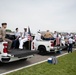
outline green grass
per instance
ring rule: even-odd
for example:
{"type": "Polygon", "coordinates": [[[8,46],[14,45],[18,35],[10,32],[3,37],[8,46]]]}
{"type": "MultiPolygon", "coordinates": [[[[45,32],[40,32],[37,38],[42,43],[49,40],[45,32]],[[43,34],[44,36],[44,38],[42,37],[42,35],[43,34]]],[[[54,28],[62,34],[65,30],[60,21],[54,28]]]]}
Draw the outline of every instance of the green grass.
{"type": "Polygon", "coordinates": [[[76,51],[74,51],[74,52],[66,55],[58,58],[58,64],[55,65],[47,63],[48,62],[45,62],[41,64],[37,65],[24,69],[17,71],[6,75],[76,75],[76,51]]]}

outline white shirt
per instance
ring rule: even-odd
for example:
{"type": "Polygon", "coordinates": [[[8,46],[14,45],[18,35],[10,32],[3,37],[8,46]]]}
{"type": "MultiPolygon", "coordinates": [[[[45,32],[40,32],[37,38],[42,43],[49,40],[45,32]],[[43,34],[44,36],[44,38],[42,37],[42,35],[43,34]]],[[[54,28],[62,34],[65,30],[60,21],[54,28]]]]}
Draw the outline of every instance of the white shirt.
{"type": "Polygon", "coordinates": [[[70,38],[69,40],[69,44],[72,44],[73,43],[73,39],[70,38]]]}
{"type": "Polygon", "coordinates": [[[65,40],[63,35],[61,38],[61,42],[64,46],[65,44],[65,40]]]}
{"type": "Polygon", "coordinates": [[[61,38],[61,35],[59,33],[58,37],[61,38]]]}
{"type": "Polygon", "coordinates": [[[61,40],[64,40],[64,36],[63,37],[62,35],[61,40]]]}
{"type": "Polygon", "coordinates": [[[73,37],[73,34],[69,35],[72,37],[73,37]]]}
{"type": "Polygon", "coordinates": [[[68,35],[66,35],[67,40],[70,36],[68,35]]]}
{"type": "Polygon", "coordinates": [[[57,37],[57,33],[54,33],[53,37],[56,38],[57,37]]]}
{"type": "Polygon", "coordinates": [[[15,36],[17,37],[20,36],[20,32],[15,32],[15,36]]]}
{"type": "Polygon", "coordinates": [[[41,40],[41,34],[39,33],[38,32],[35,36],[35,40],[41,40]]]}
{"type": "Polygon", "coordinates": [[[28,32],[23,32],[22,37],[28,38],[28,32]]]}

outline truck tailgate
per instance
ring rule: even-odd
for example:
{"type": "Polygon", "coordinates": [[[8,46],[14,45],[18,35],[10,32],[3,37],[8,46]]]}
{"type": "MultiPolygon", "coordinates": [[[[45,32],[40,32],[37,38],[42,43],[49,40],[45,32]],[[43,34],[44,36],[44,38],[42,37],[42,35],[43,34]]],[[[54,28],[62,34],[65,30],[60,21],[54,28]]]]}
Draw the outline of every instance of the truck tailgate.
{"type": "Polygon", "coordinates": [[[12,50],[8,53],[15,56],[13,57],[26,57],[30,55],[37,54],[39,52],[37,51],[26,50],[22,50],[17,49],[13,50],[12,50]]]}

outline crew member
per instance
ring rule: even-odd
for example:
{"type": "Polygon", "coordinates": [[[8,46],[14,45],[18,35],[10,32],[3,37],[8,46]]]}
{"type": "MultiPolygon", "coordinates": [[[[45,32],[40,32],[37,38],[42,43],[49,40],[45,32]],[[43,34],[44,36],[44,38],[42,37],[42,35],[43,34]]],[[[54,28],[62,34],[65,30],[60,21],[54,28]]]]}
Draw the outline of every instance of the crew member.
{"type": "Polygon", "coordinates": [[[20,46],[19,44],[19,49],[23,49],[23,45],[25,41],[26,43],[28,40],[28,35],[27,28],[24,28],[24,32],[20,38],[19,37],[20,46]]]}
{"type": "Polygon", "coordinates": [[[41,34],[39,30],[35,36],[35,39],[33,40],[43,40],[41,38],[41,34]]]}

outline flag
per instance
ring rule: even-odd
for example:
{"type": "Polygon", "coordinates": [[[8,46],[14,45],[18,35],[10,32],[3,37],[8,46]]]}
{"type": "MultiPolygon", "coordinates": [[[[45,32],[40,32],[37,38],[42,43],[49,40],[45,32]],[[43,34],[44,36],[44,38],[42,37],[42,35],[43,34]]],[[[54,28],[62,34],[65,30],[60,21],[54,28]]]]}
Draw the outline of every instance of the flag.
{"type": "Polygon", "coordinates": [[[28,28],[28,39],[31,40],[32,40],[32,37],[29,25],[28,28]]]}
{"type": "Polygon", "coordinates": [[[31,37],[31,33],[29,25],[28,28],[28,33],[31,37]]]}
{"type": "Polygon", "coordinates": [[[60,45],[60,38],[58,36],[56,39],[56,45],[60,45]]]}

